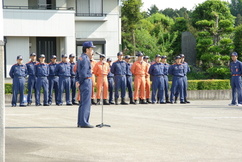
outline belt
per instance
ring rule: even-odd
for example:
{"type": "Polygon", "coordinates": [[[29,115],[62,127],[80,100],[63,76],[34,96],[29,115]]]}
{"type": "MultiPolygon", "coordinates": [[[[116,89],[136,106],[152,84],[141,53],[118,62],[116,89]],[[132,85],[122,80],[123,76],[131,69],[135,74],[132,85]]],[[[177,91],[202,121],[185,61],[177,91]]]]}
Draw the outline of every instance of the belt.
{"type": "Polygon", "coordinates": [[[234,74],[231,76],[241,76],[241,74],[234,74]]]}
{"type": "Polygon", "coordinates": [[[132,75],[126,75],[126,77],[132,77],[132,75]]]}
{"type": "Polygon", "coordinates": [[[155,75],[155,77],[163,77],[165,75],[155,75]]]}
{"type": "Polygon", "coordinates": [[[117,76],[126,76],[124,75],[114,75],[117,76]]]}
{"type": "Polygon", "coordinates": [[[48,76],[50,77],[57,78],[59,76],[50,75],[52,76],[48,76]]]}
{"type": "Polygon", "coordinates": [[[87,77],[84,79],[93,79],[91,77],[87,77]]]}
{"type": "Polygon", "coordinates": [[[21,79],[22,78],[26,78],[22,76],[18,76],[17,78],[21,79]]]}
{"type": "Polygon", "coordinates": [[[107,77],[110,78],[115,78],[113,77],[107,77]]]}

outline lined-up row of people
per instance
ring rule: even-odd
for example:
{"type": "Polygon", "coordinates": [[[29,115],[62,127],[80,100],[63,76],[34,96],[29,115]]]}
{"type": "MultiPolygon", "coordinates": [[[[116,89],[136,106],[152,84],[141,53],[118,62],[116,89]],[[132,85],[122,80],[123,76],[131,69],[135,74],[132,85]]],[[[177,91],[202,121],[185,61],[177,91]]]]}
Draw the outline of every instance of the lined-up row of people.
{"type": "MultiPolygon", "coordinates": [[[[166,103],[175,103],[180,93],[180,103],[189,103],[186,98],[187,81],[186,74],[191,70],[184,60],[184,55],[177,56],[175,59],[176,63],[172,65],[167,64],[167,57],[165,56],[156,55],[154,62],[149,63],[149,56],[144,56],[142,52],[137,52],[137,61],[130,63],[131,57],[128,55],[124,56],[122,52],[117,53],[117,60],[113,62],[111,58],[106,59],[105,55],[101,55],[99,62],[95,61],[92,54],[90,58],[92,87],[91,103],[97,105],[102,103],[106,105],[114,104],[118,105],[119,96],[121,96],[121,100],[120,104],[126,105],[128,104],[125,100],[126,92],[127,88],[130,100],[129,104],[138,104],[138,99],[140,104],[155,103],[165,104],[166,103]],[[168,76],[169,74],[173,76],[170,97],[169,101],[168,76]],[[152,93],[150,97],[150,90],[152,86],[152,93]],[[134,81],[134,93],[133,90],[133,79],[134,81]],[[152,80],[152,85],[150,82],[150,77],[152,80]],[[95,88],[96,87],[97,91],[95,94],[95,88]]],[[[54,89],[55,95],[55,99],[56,105],[63,105],[62,96],[65,91],[66,105],[78,105],[77,100],[80,101],[80,92],[76,93],[77,89],[76,85],[80,85],[78,75],[77,65],[75,62],[75,55],[69,55],[69,62],[67,55],[62,55],[62,59],[61,62],[57,63],[55,54],[52,56],[49,64],[45,63],[45,55],[41,54],[39,58],[40,63],[36,61],[36,54],[32,53],[30,56],[31,61],[24,65],[22,62],[22,56],[17,56],[17,64],[13,65],[9,73],[9,74],[13,79],[13,90],[12,107],[16,106],[18,92],[20,92],[20,106],[25,106],[23,99],[25,78],[28,76],[28,88],[27,105],[32,105],[32,94],[35,89],[35,105],[38,106],[42,105],[40,102],[40,94],[41,88],[43,88],[44,94],[43,106],[48,106],[52,104],[52,94],[54,89]]]]}

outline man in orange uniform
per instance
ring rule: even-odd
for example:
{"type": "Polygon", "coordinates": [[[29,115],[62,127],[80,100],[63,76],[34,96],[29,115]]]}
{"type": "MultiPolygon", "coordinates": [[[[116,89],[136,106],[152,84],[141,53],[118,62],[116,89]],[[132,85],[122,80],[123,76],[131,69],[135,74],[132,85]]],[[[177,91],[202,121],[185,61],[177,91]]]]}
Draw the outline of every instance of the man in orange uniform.
{"type": "Polygon", "coordinates": [[[96,84],[96,78],[93,72],[93,69],[95,65],[97,62],[98,61],[95,61],[93,57],[94,55],[94,53],[93,53],[91,58],[90,59],[91,64],[92,78],[91,76],[92,82],[92,88],[91,103],[94,105],[98,104],[94,101],[96,97],[95,95],[95,91],[94,91],[96,84]]]}
{"type": "MultiPolygon", "coordinates": [[[[146,94],[145,92],[146,96],[146,99],[147,103],[151,103],[150,98],[150,75],[151,74],[147,73],[145,75],[145,88],[146,94]]],[[[148,70],[149,72],[150,64],[149,62],[148,64],[149,56],[144,56],[143,59],[147,64],[147,70],[148,68],[147,72],[148,70]]]]}
{"type": "Polygon", "coordinates": [[[131,71],[135,77],[134,82],[134,101],[137,102],[138,96],[140,99],[140,104],[147,104],[147,102],[145,100],[145,77],[146,73],[148,73],[147,67],[147,63],[143,61],[143,53],[139,52],[135,55],[139,58],[138,59],[135,63],[134,61],[132,68],[131,66],[131,71]]]}
{"type": "Polygon", "coordinates": [[[104,55],[100,55],[100,61],[96,63],[93,69],[93,73],[97,76],[97,105],[100,105],[101,94],[102,96],[104,106],[105,105],[111,105],[107,102],[108,96],[108,83],[107,76],[110,71],[110,67],[108,63],[106,62],[105,61],[105,57],[104,55]],[[103,88],[103,93],[102,91],[103,88]]]}

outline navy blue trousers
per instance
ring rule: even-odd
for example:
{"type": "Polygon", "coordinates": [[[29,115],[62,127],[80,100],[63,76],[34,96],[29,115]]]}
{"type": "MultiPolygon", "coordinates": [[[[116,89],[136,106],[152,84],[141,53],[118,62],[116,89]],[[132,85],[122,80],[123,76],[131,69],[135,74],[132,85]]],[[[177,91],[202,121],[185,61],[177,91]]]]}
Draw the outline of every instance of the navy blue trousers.
{"type": "Polygon", "coordinates": [[[24,105],[24,96],[25,82],[25,78],[23,77],[15,77],[13,78],[12,93],[12,106],[16,106],[17,102],[18,92],[20,95],[20,105],[24,105]]]}
{"type": "Polygon", "coordinates": [[[232,104],[238,104],[236,103],[241,104],[242,104],[242,89],[241,76],[232,76],[231,80],[232,94],[232,104]]]}
{"type": "Polygon", "coordinates": [[[114,75],[115,89],[115,98],[119,98],[119,91],[121,88],[121,98],[125,98],[126,90],[126,76],[124,75],[116,75],[115,77],[114,75]]]}
{"type": "Polygon", "coordinates": [[[133,98],[133,88],[132,83],[133,81],[132,76],[126,76],[126,80],[127,88],[128,88],[129,98],[133,98]]]}
{"type": "Polygon", "coordinates": [[[75,97],[76,99],[76,78],[75,77],[71,77],[70,79],[71,85],[71,89],[72,93],[71,100],[73,104],[76,100],[75,97]]]}
{"type": "Polygon", "coordinates": [[[49,85],[47,77],[39,77],[37,78],[36,87],[36,104],[40,104],[40,100],[41,88],[43,88],[44,94],[44,104],[48,104],[48,89],[49,85]]]}
{"type": "Polygon", "coordinates": [[[28,89],[27,102],[28,103],[32,103],[32,97],[33,89],[35,91],[35,95],[34,93],[35,97],[35,103],[36,101],[36,83],[37,79],[36,76],[29,76],[28,81],[28,87],[27,85],[28,89]]]}
{"type": "Polygon", "coordinates": [[[113,102],[113,97],[114,83],[114,78],[108,78],[108,84],[109,98],[109,103],[112,102],[113,102]]]}
{"type": "Polygon", "coordinates": [[[71,86],[70,81],[70,77],[61,77],[60,75],[59,80],[59,88],[58,95],[57,104],[63,104],[62,97],[62,95],[65,89],[66,97],[66,104],[71,104],[70,97],[70,84],[71,86]]]}
{"type": "Polygon", "coordinates": [[[156,101],[157,92],[158,90],[158,94],[159,102],[164,102],[164,77],[162,76],[153,76],[152,79],[152,96],[151,98],[153,103],[157,102],[156,101]]]}
{"type": "Polygon", "coordinates": [[[174,97],[176,93],[180,94],[180,101],[183,102],[184,102],[184,91],[183,93],[184,89],[184,81],[183,77],[175,76],[173,76],[172,83],[170,98],[171,103],[172,102],[174,101],[174,97]]]}
{"type": "Polygon", "coordinates": [[[92,87],[92,80],[90,79],[85,79],[80,85],[80,94],[81,99],[78,112],[78,120],[77,125],[81,126],[85,126],[89,125],[89,121],[91,105],[91,101],[92,87]]]}
{"type": "Polygon", "coordinates": [[[55,93],[55,101],[57,105],[58,92],[59,84],[59,77],[57,76],[50,76],[48,77],[49,85],[49,92],[48,103],[52,103],[53,93],[53,89],[55,93]]]}

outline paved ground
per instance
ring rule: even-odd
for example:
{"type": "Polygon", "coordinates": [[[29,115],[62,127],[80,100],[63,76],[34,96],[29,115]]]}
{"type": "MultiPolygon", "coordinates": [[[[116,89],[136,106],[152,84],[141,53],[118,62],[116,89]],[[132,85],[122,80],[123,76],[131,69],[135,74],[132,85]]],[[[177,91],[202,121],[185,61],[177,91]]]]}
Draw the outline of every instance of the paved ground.
{"type": "MultiPolygon", "coordinates": [[[[111,124],[111,128],[98,128],[90,129],[76,128],[77,106],[69,107],[64,106],[60,107],[55,106],[49,107],[33,107],[21,108],[19,107],[13,108],[6,104],[6,162],[91,162],[123,162],[127,161],[138,162],[242,162],[242,107],[232,107],[226,106],[230,101],[192,101],[192,104],[186,105],[150,105],[108,106],[104,107],[104,124],[111,124]]],[[[101,123],[101,106],[93,106],[91,114],[90,122],[94,125],[101,123]]]]}

